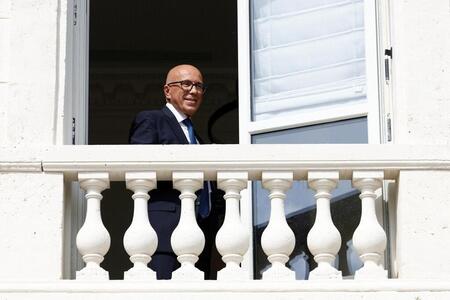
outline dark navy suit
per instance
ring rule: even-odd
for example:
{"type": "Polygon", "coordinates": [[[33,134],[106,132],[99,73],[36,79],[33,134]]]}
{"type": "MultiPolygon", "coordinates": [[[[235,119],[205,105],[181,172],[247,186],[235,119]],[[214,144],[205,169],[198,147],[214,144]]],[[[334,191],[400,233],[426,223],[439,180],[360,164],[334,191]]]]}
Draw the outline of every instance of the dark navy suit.
{"type": "MultiPolygon", "coordinates": [[[[171,235],[178,223],[180,215],[181,207],[178,191],[173,189],[172,181],[158,181],[157,189],[150,191],[150,198],[148,206],[149,218],[151,224],[158,236],[158,247],[150,263],[150,267],[157,272],[157,279],[170,279],[172,273],[179,265],[173,252],[170,242],[171,235]]],[[[165,106],[161,110],[145,111],[139,113],[133,122],[130,131],[129,144],[188,144],[189,143],[179,123],[171,111],[165,106]]],[[[204,250],[197,265],[200,269],[204,271],[206,278],[210,277],[210,261],[215,235],[220,225],[218,214],[223,215],[224,206],[222,197],[224,195],[214,187],[211,196],[211,214],[206,220],[198,220],[200,226],[205,234],[206,241],[204,250]]]]}

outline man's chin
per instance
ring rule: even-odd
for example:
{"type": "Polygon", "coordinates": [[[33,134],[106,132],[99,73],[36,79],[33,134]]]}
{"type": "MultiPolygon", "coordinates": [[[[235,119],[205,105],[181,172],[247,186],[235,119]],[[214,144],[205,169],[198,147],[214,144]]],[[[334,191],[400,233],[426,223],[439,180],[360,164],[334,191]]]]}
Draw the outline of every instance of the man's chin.
{"type": "Polygon", "coordinates": [[[198,108],[189,108],[184,110],[184,114],[185,114],[190,117],[191,116],[192,116],[196,113],[197,109],[198,108]]]}

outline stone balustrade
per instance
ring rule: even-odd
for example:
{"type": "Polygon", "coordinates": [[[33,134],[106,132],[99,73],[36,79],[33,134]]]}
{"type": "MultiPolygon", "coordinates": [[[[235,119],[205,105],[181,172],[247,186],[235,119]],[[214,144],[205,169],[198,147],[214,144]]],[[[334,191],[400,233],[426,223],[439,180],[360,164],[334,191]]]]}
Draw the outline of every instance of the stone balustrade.
{"type": "Polygon", "coordinates": [[[32,299],[51,295],[55,298],[70,294],[82,297],[93,291],[101,298],[126,294],[134,299],[155,296],[177,299],[186,296],[221,299],[237,293],[249,298],[328,298],[332,293],[347,299],[382,298],[396,299],[438,295],[446,299],[450,293],[446,252],[449,239],[446,212],[450,166],[450,152],[448,146],[330,145],[200,145],[150,146],[121,145],[117,146],[73,146],[39,149],[30,156],[30,151],[0,150],[0,182],[3,208],[2,221],[2,266],[9,276],[0,289],[9,295],[26,293],[32,299]],[[180,192],[183,204],[183,219],[171,241],[182,266],[173,273],[173,280],[161,282],[147,265],[154,254],[158,241],[149,219],[147,208],[151,191],[158,188],[158,181],[171,181],[180,192]],[[216,247],[226,266],[217,273],[217,280],[205,280],[196,262],[206,243],[211,241],[199,229],[194,216],[195,191],[206,181],[217,181],[217,187],[223,191],[226,208],[224,223],[215,236],[216,247]],[[292,224],[292,216],[285,213],[292,201],[302,201],[301,197],[292,198],[292,193],[300,183],[310,193],[314,204],[309,227],[302,232],[292,224]],[[118,186],[129,195],[119,200],[130,205],[123,235],[118,237],[116,228],[112,228],[103,209],[118,186]],[[354,219],[358,221],[350,231],[345,231],[340,223],[347,215],[345,209],[336,215],[335,204],[344,202],[332,197],[344,182],[354,188],[359,197],[352,197],[354,219]],[[118,247],[129,257],[129,266],[120,270],[124,280],[107,280],[116,277],[107,262],[118,247]],[[380,224],[379,201],[381,190],[389,185],[389,215],[383,215],[392,227],[387,233],[380,224]],[[268,222],[252,228],[251,205],[265,205],[269,212],[268,222]],[[305,252],[309,261],[309,280],[297,280],[292,271],[293,262],[298,264],[305,252]],[[352,265],[352,277],[342,266],[342,261],[349,258],[341,255],[350,248],[360,259],[359,265],[352,265]],[[262,257],[264,261],[262,280],[251,280],[252,254],[256,265],[262,257]],[[76,265],[74,257],[63,253],[72,246],[82,259],[74,275],[61,269],[76,265]],[[72,218],[74,204],[86,207],[86,217],[81,227],[76,224],[84,218],[72,218]],[[260,185],[267,192],[255,202],[251,201],[252,189],[260,185]],[[74,185],[83,197],[72,199],[74,185]],[[393,257],[391,266],[384,266],[390,253],[393,257]],[[186,239],[183,232],[189,232],[193,238],[186,239]]]}
{"type": "MultiPolygon", "coordinates": [[[[295,245],[295,235],[286,222],[284,203],[287,190],[291,187],[293,180],[293,172],[279,171],[263,171],[262,176],[263,187],[269,190],[269,200],[271,204],[270,219],[261,239],[262,247],[271,265],[263,274],[263,280],[295,280],[295,273],[286,266],[295,245]]],[[[173,274],[172,280],[204,280],[204,273],[194,266],[205,245],[205,238],[196,221],[194,204],[196,197],[195,192],[202,187],[204,175],[202,171],[173,171],[173,186],[180,191],[181,207],[181,214],[179,222],[171,237],[172,247],[181,265],[173,274]]],[[[310,279],[342,279],[341,272],[334,267],[333,263],[341,245],[340,233],[333,223],[330,208],[331,190],[335,188],[339,179],[339,171],[308,171],[308,185],[314,190],[317,203],[317,211],[314,225],[308,235],[308,247],[318,265],[310,274],[310,279]]],[[[360,223],[353,236],[353,243],[364,265],[356,273],[355,279],[378,279],[387,278],[387,272],[381,264],[381,258],[386,248],[386,234],[378,222],[375,213],[375,190],[381,188],[383,177],[383,171],[353,171],[353,184],[361,191],[362,211],[360,223]]],[[[155,272],[146,267],[156,249],[158,241],[156,234],[150,224],[147,211],[148,191],[156,187],[157,177],[155,172],[126,172],[126,186],[133,191],[134,209],[133,220],[124,237],[124,246],[134,265],[123,277],[127,280],[156,280],[155,272]]],[[[90,280],[108,280],[108,273],[99,266],[110,245],[110,237],[101,219],[100,208],[101,192],[109,187],[109,176],[107,172],[79,172],[80,187],[86,191],[87,210],[86,219],[77,236],[77,247],[86,264],[85,268],[77,272],[77,279],[90,280]]],[[[249,245],[250,229],[243,226],[239,213],[240,192],[247,186],[248,173],[230,171],[217,173],[218,186],[225,190],[226,208],[225,220],[216,237],[216,243],[226,267],[219,272],[218,280],[227,280],[246,279],[240,265],[249,245]]]]}
{"type": "MultiPolygon", "coordinates": [[[[223,190],[226,207],[225,219],[215,238],[217,248],[226,266],[218,272],[217,279],[221,281],[234,280],[244,280],[249,278],[249,268],[242,265],[255,243],[259,244],[271,265],[262,274],[262,280],[275,280],[290,281],[295,280],[295,275],[287,263],[295,246],[297,237],[288,224],[285,212],[285,198],[294,183],[301,181],[306,182],[316,201],[315,220],[311,229],[307,234],[307,247],[317,265],[309,274],[309,280],[342,280],[343,276],[335,262],[342,242],[340,229],[335,226],[330,208],[331,194],[341,180],[351,180],[353,187],[360,191],[361,207],[361,218],[352,238],[353,246],[363,264],[355,273],[354,278],[358,280],[384,279],[389,277],[383,261],[387,244],[386,233],[378,221],[375,208],[375,200],[386,180],[398,184],[399,173],[410,171],[450,170],[447,148],[437,149],[438,153],[432,153],[431,149],[366,145],[252,145],[176,145],[170,146],[153,145],[77,146],[57,147],[42,151],[41,170],[47,174],[63,174],[65,182],[79,182],[80,189],[85,192],[86,218],[77,235],[76,244],[85,266],[76,272],[76,280],[108,280],[108,271],[102,268],[101,264],[111,245],[111,235],[103,224],[101,211],[102,193],[109,188],[111,181],[123,181],[132,194],[134,209],[131,223],[123,238],[123,247],[129,256],[133,266],[124,273],[124,280],[156,280],[155,272],[146,267],[157,247],[158,239],[148,219],[147,202],[152,201],[148,192],[157,188],[157,181],[172,181],[174,188],[179,190],[182,205],[180,221],[170,239],[181,266],[172,274],[173,280],[204,280],[204,274],[195,265],[205,245],[205,236],[196,222],[194,205],[196,197],[195,192],[202,187],[204,180],[216,181],[219,189],[223,190]],[[259,181],[268,192],[268,198],[259,200],[270,204],[270,218],[260,240],[254,240],[250,218],[251,204],[248,190],[252,188],[251,183],[259,181]],[[433,160],[436,155],[442,159],[433,160]]],[[[0,165],[3,171],[27,172],[27,162],[6,162],[0,165]]],[[[40,168],[33,161],[33,173],[40,168]]]]}

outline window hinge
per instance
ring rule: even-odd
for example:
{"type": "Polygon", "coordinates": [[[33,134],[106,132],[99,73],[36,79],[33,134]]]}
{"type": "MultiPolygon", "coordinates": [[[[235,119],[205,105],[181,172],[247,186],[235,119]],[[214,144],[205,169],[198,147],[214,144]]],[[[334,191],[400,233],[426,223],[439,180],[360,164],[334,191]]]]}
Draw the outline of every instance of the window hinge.
{"type": "Polygon", "coordinates": [[[77,21],[78,11],[77,13],[78,8],[76,2],[73,7],[73,26],[76,26],[77,25],[77,21]]]}
{"type": "Polygon", "coordinates": [[[392,57],[393,51],[391,46],[389,49],[385,49],[385,55],[390,57],[392,60],[393,55],[392,57]]]}
{"type": "Polygon", "coordinates": [[[392,59],[393,52],[392,47],[388,49],[385,49],[384,53],[385,55],[385,61],[384,59],[385,65],[385,79],[387,83],[390,81],[390,63],[392,59]]]}
{"type": "Polygon", "coordinates": [[[72,118],[72,145],[75,145],[76,133],[76,119],[74,118],[72,118]]]}
{"type": "Polygon", "coordinates": [[[387,141],[390,142],[392,141],[392,123],[391,114],[389,113],[387,114],[386,123],[386,127],[387,141]]]}

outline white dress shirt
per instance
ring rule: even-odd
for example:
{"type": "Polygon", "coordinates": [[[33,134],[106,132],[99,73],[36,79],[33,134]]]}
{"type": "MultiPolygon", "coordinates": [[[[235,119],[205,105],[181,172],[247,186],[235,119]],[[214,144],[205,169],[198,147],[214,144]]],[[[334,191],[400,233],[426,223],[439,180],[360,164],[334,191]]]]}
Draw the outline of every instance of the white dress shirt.
{"type": "MultiPolygon", "coordinates": [[[[166,102],[166,105],[169,110],[173,113],[181,128],[188,141],[190,141],[189,136],[188,128],[187,127],[182,121],[188,118],[184,113],[180,112],[170,103],[166,102]]],[[[198,140],[197,139],[197,144],[199,144],[198,140]]]]}

